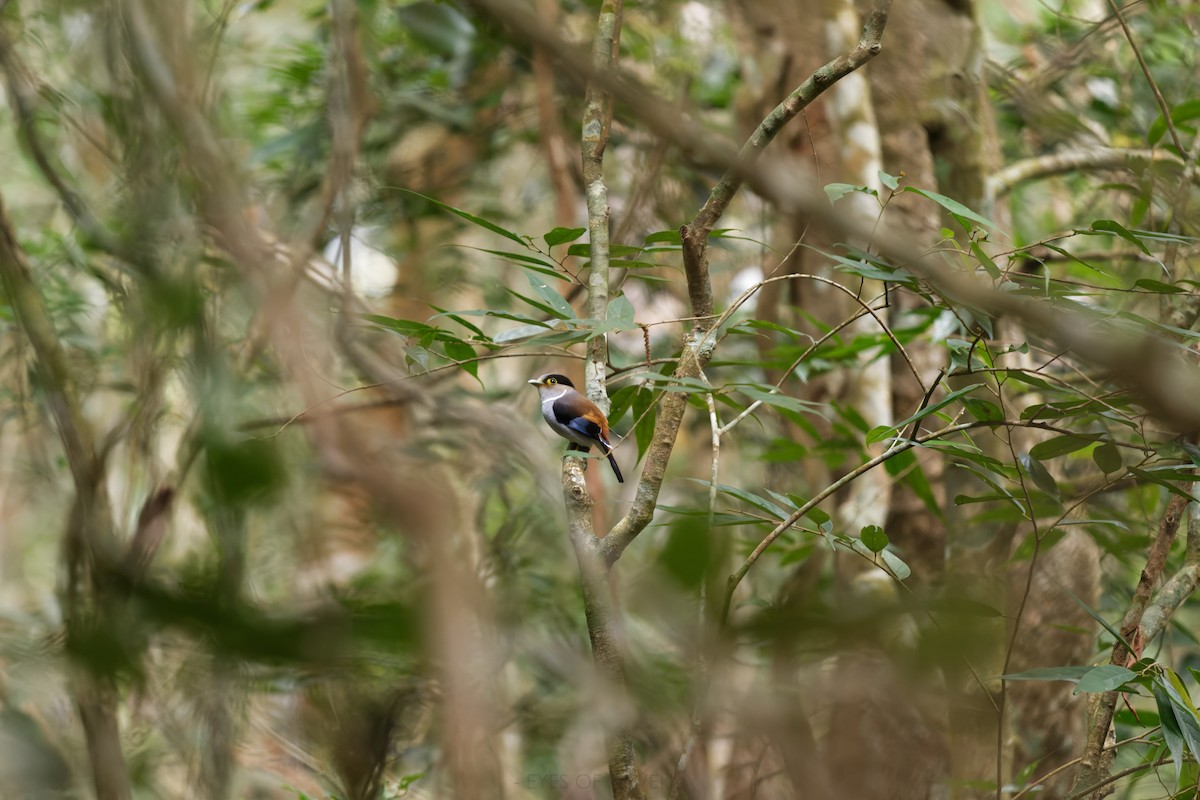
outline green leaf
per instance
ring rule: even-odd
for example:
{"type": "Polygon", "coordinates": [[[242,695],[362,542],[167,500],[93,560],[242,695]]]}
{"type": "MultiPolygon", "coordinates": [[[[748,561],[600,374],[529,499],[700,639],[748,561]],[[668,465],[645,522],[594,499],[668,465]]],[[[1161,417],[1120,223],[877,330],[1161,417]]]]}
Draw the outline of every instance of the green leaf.
{"type": "Polygon", "coordinates": [[[1042,668],[1038,668],[1018,673],[1008,674],[1000,676],[1003,680],[1014,681],[1066,681],[1074,683],[1078,683],[1084,675],[1093,670],[1093,666],[1069,666],[1042,668]]]}
{"type": "Polygon", "coordinates": [[[556,227],[549,232],[543,235],[543,239],[549,248],[562,244],[575,241],[586,232],[586,228],[581,227],[577,228],[556,227]]]}
{"type": "Polygon", "coordinates": [[[1169,668],[1164,668],[1164,673],[1156,677],[1153,685],[1161,685],[1166,693],[1183,741],[1191,753],[1193,759],[1200,759],[1200,719],[1177,674],[1169,668]]]}
{"type": "Polygon", "coordinates": [[[1069,434],[1059,436],[1034,445],[1030,450],[1030,455],[1037,459],[1042,460],[1058,457],[1084,448],[1095,442],[1098,437],[1093,435],[1085,436],[1069,434]]]}
{"type": "MultiPolygon", "coordinates": [[[[906,419],[891,426],[890,430],[900,432],[905,430],[910,424],[927,416],[954,402],[961,397],[967,395],[985,384],[975,383],[952,392],[939,401],[928,406],[906,419]]],[[[881,436],[872,437],[868,435],[867,444],[886,438],[881,436]]]]}
{"type": "Polygon", "coordinates": [[[1188,292],[1184,288],[1159,281],[1151,279],[1140,279],[1134,282],[1134,288],[1141,288],[1159,294],[1178,294],[1188,292]]]}
{"type": "Polygon", "coordinates": [[[760,401],[764,404],[799,413],[820,413],[827,407],[823,404],[804,400],[778,392],[764,390],[756,387],[746,386],[736,386],[736,390],[756,401],[760,401]]]}
{"type": "Polygon", "coordinates": [[[1109,443],[1104,443],[1095,448],[1092,453],[1093,459],[1099,468],[1106,474],[1116,473],[1121,470],[1123,463],[1119,448],[1115,444],[1109,443]]]}
{"type": "Polygon", "coordinates": [[[481,329],[452,312],[437,306],[431,305],[430,307],[437,311],[439,316],[444,316],[456,322],[469,330],[482,340],[490,341],[490,337],[485,334],[481,329]]]}
{"type": "Polygon", "coordinates": [[[1194,476],[1188,474],[1186,478],[1182,472],[1173,470],[1164,475],[1163,471],[1142,469],[1135,467],[1129,467],[1128,473],[1137,478],[1155,483],[1165,488],[1172,493],[1191,501],[1193,499],[1190,493],[1177,485],[1172,481],[1194,480],[1194,476]]]}
{"type": "Polygon", "coordinates": [[[654,232],[645,237],[644,244],[665,243],[680,246],[682,243],[680,229],[669,229],[660,231],[654,232]]]}
{"type": "MultiPolygon", "coordinates": [[[[1200,118],[1200,99],[1191,99],[1174,106],[1171,110],[1171,120],[1177,125],[1200,118]]],[[[1160,113],[1147,130],[1146,136],[1148,143],[1152,146],[1156,145],[1168,129],[1164,115],[1160,113]]]]}
{"type": "Polygon", "coordinates": [[[1177,788],[1181,772],[1182,758],[1185,745],[1180,724],[1178,720],[1165,683],[1159,675],[1152,683],[1151,688],[1159,712],[1160,724],[1163,733],[1164,741],[1172,755],[1175,767],[1177,788]]]}
{"type": "Polygon", "coordinates": [[[929,511],[936,516],[942,518],[943,514],[930,484],[917,459],[914,450],[910,448],[891,457],[884,462],[886,472],[893,477],[902,476],[904,483],[924,504],[929,511]]]}
{"type": "Polygon", "coordinates": [[[654,392],[648,388],[642,387],[637,392],[632,399],[631,408],[634,421],[634,432],[638,449],[638,460],[641,460],[649,446],[653,437],[657,406],[654,401],[654,392]]]}
{"type": "Polygon", "coordinates": [[[857,192],[872,194],[876,193],[864,187],[845,183],[831,183],[824,186],[824,190],[828,198],[831,205],[846,195],[857,192]]]}
{"type": "Polygon", "coordinates": [[[1074,694],[1112,691],[1129,681],[1137,677],[1136,673],[1126,668],[1110,664],[1095,667],[1088,671],[1079,681],[1074,694]]]}
{"type": "Polygon", "coordinates": [[[618,324],[624,329],[632,329],[637,327],[635,323],[635,310],[632,304],[625,294],[621,294],[611,300],[608,309],[608,319],[618,324]]]}
{"type": "Polygon", "coordinates": [[[951,213],[975,222],[988,229],[993,229],[997,227],[995,223],[957,201],[936,192],[906,186],[902,191],[915,193],[933,201],[951,213]]]}
{"type": "MultiPolygon", "coordinates": [[[[806,511],[805,516],[817,525],[818,529],[824,533],[828,533],[832,531],[832,518],[825,512],[816,506],[806,511]]],[[[806,502],[800,498],[790,495],[799,508],[806,502]]]]}
{"type": "Polygon", "coordinates": [[[459,340],[448,340],[443,343],[443,348],[447,356],[454,361],[461,362],[459,366],[469,374],[478,379],[478,373],[479,363],[474,349],[468,344],[459,340]]]}
{"type": "Polygon", "coordinates": [[[883,171],[879,170],[877,174],[880,183],[893,192],[897,190],[899,185],[899,178],[883,171]]]}
{"type": "Polygon", "coordinates": [[[678,377],[668,374],[647,374],[642,377],[646,382],[661,386],[662,391],[707,394],[712,393],[712,387],[702,380],[696,378],[678,377]]]}
{"type": "Polygon", "coordinates": [[[1003,419],[1003,414],[998,406],[990,401],[976,398],[964,397],[961,402],[968,412],[979,421],[997,421],[1003,419]]]}
{"type": "Polygon", "coordinates": [[[550,275],[560,280],[569,282],[571,278],[563,273],[555,264],[539,257],[506,251],[483,248],[463,246],[468,249],[493,255],[506,260],[516,262],[518,266],[528,269],[532,269],[540,273],[550,275]]]}
{"type": "MultiPolygon", "coordinates": [[[[519,293],[507,287],[504,287],[505,291],[520,300],[524,303],[536,309],[546,316],[561,320],[571,319],[572,315],[566,313],[566,315],[535,299],[519,293]]],[[[530,318],[530,321],[537,322],[537,320],[530,318]]],[[[528,276],[532,279],[532,275],[528,276]]]]}
{"type": "MultiPolygon", "coordinates": [[[[774,503],[758,495],[740,488],[719,483],[716,488],[721,493],[734,497],[759,510],[779,520],[785,520],[791,513],[781,508],[774,503]]],[[[705,486],[710,486],[711,482],[701,479],[690,479],[705,486]]]]}
{"type": "Polygon", "coordinates": [[[990,277],[994,280],[1000,280],[1002,272],[987,253],[983,249],[978,241],[972,241],[970,244],[970,250],[990,277]]]}
{"type": "Polygon", "coordinates": [[[860,532],[860,539],[867,548],[874,553],[878,553],[886,548],[889,543],[889,539],[881,527],[874,525],[869,525],[862,528],[860,532]]]}
{"type": "Polygon", "coordinates": [[[553,289],[544,281],[532,274],[526,274],[528,281],[536,293],[560,316],[565,319],[569,319],[575,316],[573,309],[557,291],[553,289]]]}
{"type": "Polygon", "coordinates": [[[376,314],[363,314],[362,318],[379,326],[395,332],[403,336],[415,336],[432,331],[436,332],[436,328],[427,324],[409,320],[398,319],[376,314]]]}
{"type": "Polygon", "coordinates": [[[1113,220],[1095,220],[1091,226],[1091,231],[1113,233],[1138,248],[1146,255],[1151,255],[1149,250],[1142,241],[1129,230],[1122,225],[1113,220]]]}
{"type": "Polygon", "coordinates": [[[1094,619],[1109,633],[1130,652],[1134,652],[1134,648],[1124,638],[1116,629],[1087,604],[1072,592],[1064,587],[1064,589],[1080,607],[1094,619]]]}
{"type": "Polygon", "coordinates": [[[1036,486],[1055,498],[1059,497],[1059,491],[1055,480],[1041,463],[1029,454],[1019,454],[1019,461],[1023,469],[1033,480],[1036,486]]]}
{"type": "Polygon", "coordinates": [[[419,197],[442,209],[450,212],[476,225],[527,247],[527,241],[519,235],[492,222],[427,196],[411,190],[400,188],[399,191],[419,197]]]}

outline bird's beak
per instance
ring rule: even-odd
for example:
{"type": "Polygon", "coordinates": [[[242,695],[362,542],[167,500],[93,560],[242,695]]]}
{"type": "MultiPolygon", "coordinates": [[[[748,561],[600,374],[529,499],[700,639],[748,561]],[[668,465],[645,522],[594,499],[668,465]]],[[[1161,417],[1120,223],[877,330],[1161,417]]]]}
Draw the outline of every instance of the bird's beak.
{"type": "Polygon", "coordinates": [[[541,382],[537,379],[531,379],[527,381],[528,384],[536,386],[540,386],[541,382]]]}

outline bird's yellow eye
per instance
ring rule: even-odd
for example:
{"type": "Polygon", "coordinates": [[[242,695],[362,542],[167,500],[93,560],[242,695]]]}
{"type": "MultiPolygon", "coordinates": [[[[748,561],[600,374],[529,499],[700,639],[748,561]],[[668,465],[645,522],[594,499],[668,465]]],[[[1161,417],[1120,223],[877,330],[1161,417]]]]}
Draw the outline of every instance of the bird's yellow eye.
{"type": "Polygon", "coordinates": [[[557,384],[557,380],[555,378],[551,377],[547,379],[547,384],[550,385],[555,385],[557,384]]]}

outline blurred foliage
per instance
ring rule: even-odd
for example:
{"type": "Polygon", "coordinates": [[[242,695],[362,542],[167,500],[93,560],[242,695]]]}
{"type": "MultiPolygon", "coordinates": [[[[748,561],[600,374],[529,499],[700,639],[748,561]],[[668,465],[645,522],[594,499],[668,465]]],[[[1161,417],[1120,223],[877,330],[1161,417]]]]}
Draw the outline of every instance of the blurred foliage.
{"type": "MultiPolygon", "coordinates": [[[[631,702],[648,786],[663,797],[702,697],[727,708],[755,736],[782,681],[828,687],[828,703],[856,678],[837,674],[837,657],[880,646],[902,670],[936,682],[987,656],[1010,613],[948,579],[924,585],[913,577],[914,548],[880,524],[853,529],[836,515],[837,493],[805,465],[841,479],[876,457],[896,486],[974,545],[1011,535],[988,580],[1030,565],[1078,529],[1103,551],[1104,584],[1092,661],[1020,671],[1011,681],[1071,681],[1078,692],[1126,691],[1131,706],[1117,716],[1121,768],[1144,762],[1137,797],[1196,787],[1200,719],[1189,693],[1200,659],[1191,608],[1126,667],[1105,663],[1168,495],[1187,491],[1200,451],[1138,403],[1139,394],[1038,336],[1012,338],[987,311],[957,304],[871,248],[826,247],[827,275],[853,293],[868,280],[917,299],[890,331],[844,326],[819,304],[796,311],[804,331],[732,303],[782,255],[763,242],[773,221],[757,200],[739,200],[709,254],[722,318],[706,380],[672,380],[680,339],[689,329],[678,226],[703,200],[713,177],[675,154],[651,172],[660,145],[618,112],[609,157],[617,221],[648,174],[653,195],[612,249],[615,284],[604,320],[580,316],[592,251],[578,222],[555,218],[529,50],[462,4],[430,1],[354,3],[372,108],[352,175],[332,202],[323,193],[335,149],[331,104],[338,54],[330,3],[170,3],[171,39],[199,71],[197,106],[215,121],[235,176],[249,188],[242,217],[271,231],[286,266],[263,284],[220,244],[205,213],[206,172],[189,166],[184,140],[145,90],[117,4],[25,0],[3,6],[0,23],[25,67],[9,67],[34,87],[33,137],[110,235],[98,236],[67,215],[15,114],[0,125],[9,149],[0,185],[106,467],[96,480],[112,504],[113,548],[86,552],[95,612],[71,620],[76,575],[68,529],[76,495],[50,412],[64,388],[44,382],[9,297],[0,306],[5,369],[1,405],[0,797],[53,796],[89,782],[85,742],[70,701],[73,675],[87,670],[120,696],[122,746],[137,797],[244,797],[458,796],[451,755],[462,727],[476,730],[514,796],[560,796],[582,775],[602,797],[608,790],[600,732],[631,702]],[[631,701],[596,684],[552,456],[524,378],[579,359],[584,343],[609,337],[611,426],[633,440],[616,451],[631,481],[652,440],[663,393],[686,392],[690,408],[654,523],[623,558],[619,586],[631,701]],[[940,372],[924,403],[875,428],[852,403],[809,389],[901,355],[900,347],[927,348],[940,372]],[[735,594],[728,622],[717,619],[728,576],[775,529],[791,519],[735,594]],[[382,268],[388,291],[349,300],[334,265],[354,238],[352,286],[382,268]],[[1043,426],[1047,436],[1021,451],[994,447],[999,420],[1043,426]],[[722,422],[748,415],[723,441],[719,480],[710,473],[709,401],[722,422]],[[722,647],[736,676],[713,692],[698,664],[722,647]],[[964,478],[956,495],[925,471],[934,452],[964,478]],[[160,486],[179,493],[160,521],[145,511],[160,486]],[[124,558],[144,533],[154,560],[141,571],[124,558]],[[312,243],[317,267],[288,261],[312,243]],[[477,700],[464,722],[445,709],[477,700]]],[[[1196,9],[1156,2],[1125,10],[1185,147],[1181,154],[1116,21],[1090,22],[1074,7],[983,5],[1001,150],[1007,162],[1085,146],[1160,148],[1188,165],[1164,165],[1102,173],[1078,170],[1017,186],[1002,209],[981,209],[887,174],[880,190],[829,183],[830,202],[867,198],[883,216],[896,197],[936,208],[946,224],[941,240],[921,243],[1000,291],[1036,298],[1096,329],[1147,333],[1175,351],[1193,351],[1198,334],[1167,316],[1196,294],[1196,9]]],[[[630,5],[621,60],[673,103],[684,98],[713,129],[732,131],[741,78],[734,34],[718,3],[630,5]]],[[[555,73],[553,111],[572,142],[583,105],[579,87],[555,73]]],[[[561,3],[561,28],[582,41],[598,4],[561,3]]],[[[597,490],[600,520],[616,521],[630,496],[597,490]]],[[[1167,560],[1170,576],[1188,559],[1182,535],[1167,560]]],[[[1013,763],[1016,787],[1034,774],[1013,763]]]]}

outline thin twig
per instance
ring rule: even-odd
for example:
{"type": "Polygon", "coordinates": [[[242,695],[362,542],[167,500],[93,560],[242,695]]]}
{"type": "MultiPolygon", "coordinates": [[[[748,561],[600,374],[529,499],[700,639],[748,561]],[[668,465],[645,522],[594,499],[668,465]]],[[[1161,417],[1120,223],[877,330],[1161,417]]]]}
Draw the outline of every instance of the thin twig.
{"type": "Polygon", "coordinates": [[[1108,0],[1108,4],[1119,23],[1126,38],[1129,43],[1163,116],[1165,124],[1180,155],[1187,154],[1175,125],[1168,105],[1149,69],[1148,65],[1119,6],[1112,0],[1108,0]]]}
{"type": "Polygon", "coordinates": [[[1059,428],[1042,423],[1019,420],[982,420],[955,424],[912,439],[901,441],[885,452],[871,459],[830,484],[793,512],[762,539],[738,569],[728,577],[724,604],[721,619],[727,619],[734,591],[749,570],[772,543],[801,518],[833,494],[865,473],[911,448],[961,432],[974,429],[1012,426],[1054,431],[1058,433],[1070,433],[1059,428]]]}

